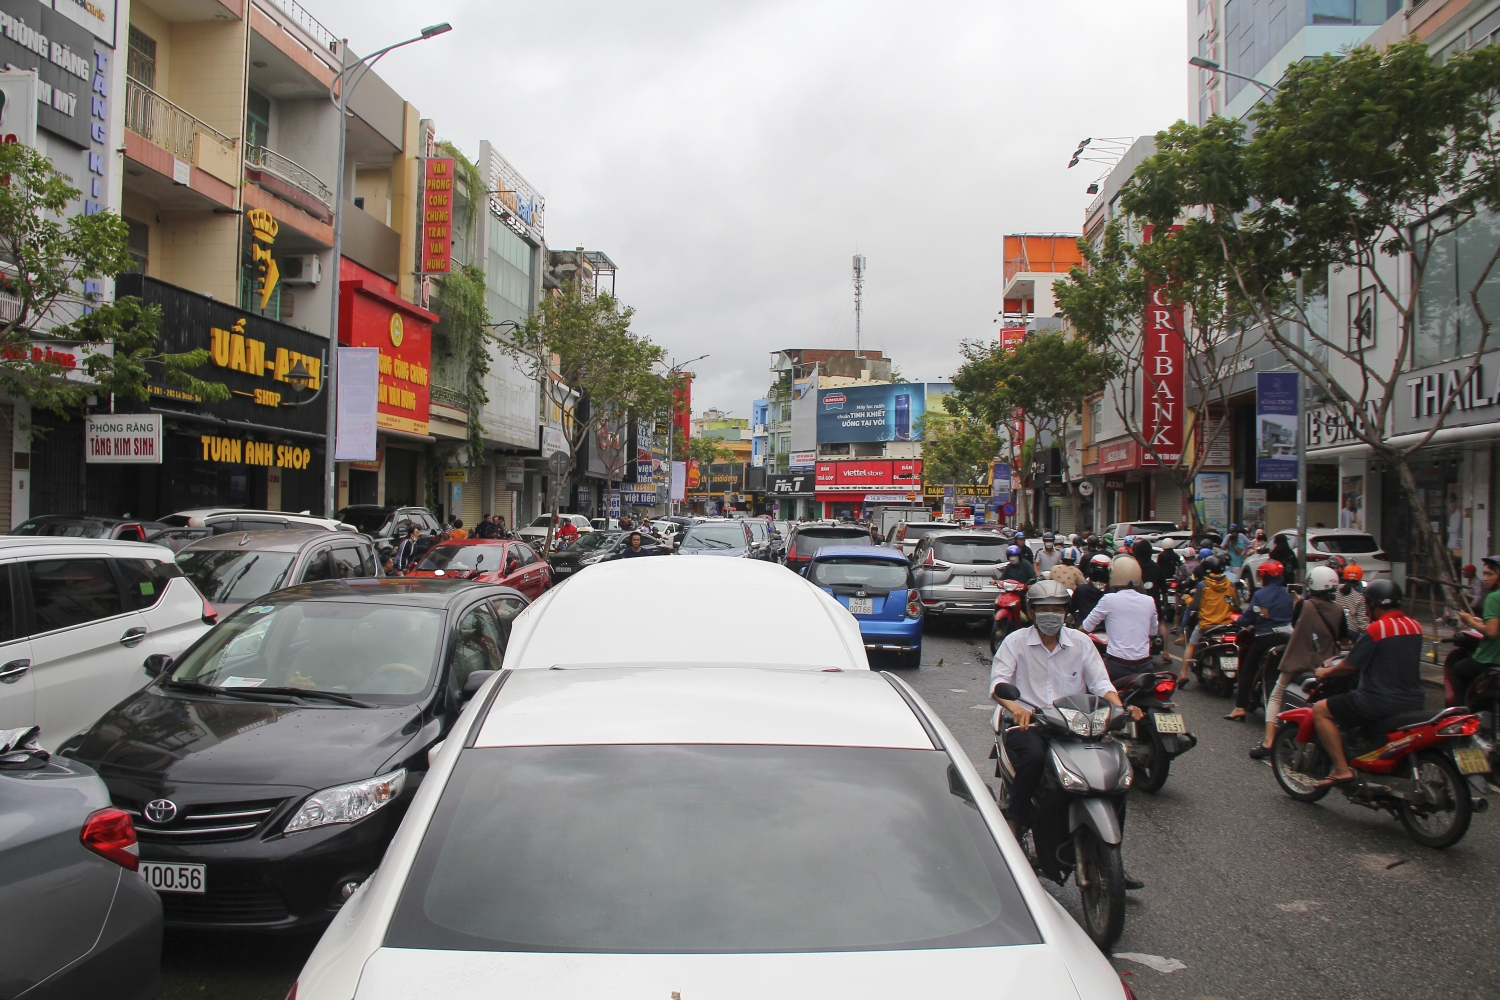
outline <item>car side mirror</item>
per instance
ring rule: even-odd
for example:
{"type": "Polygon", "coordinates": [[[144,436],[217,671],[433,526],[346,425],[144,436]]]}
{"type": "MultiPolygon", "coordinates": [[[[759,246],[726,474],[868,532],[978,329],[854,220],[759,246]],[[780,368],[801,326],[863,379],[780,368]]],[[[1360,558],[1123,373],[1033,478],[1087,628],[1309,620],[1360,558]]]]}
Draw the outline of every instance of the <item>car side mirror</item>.
{"type": "Polygon", "coordinates": [[[174,662],[173,657],[163,654],[152,654],[143,661],[142,668],[149,677],[160,677],[174,662]]]}
{"type": "Polygon", "coordinates": [[[995,685],[992,690],[993,696],[999,699],[1010,701],[1014,701],[1019,699],[1020,693],[1018,689],[1014,684],[1002,682],[995,685]]]}
{"type": "Polygon", "coordinates": [[[468,701],[481,689],[484,684],[496,671],[492,670],[475,670],[469,674],[465,681],[461,694],[461,701],[468,701]]]}

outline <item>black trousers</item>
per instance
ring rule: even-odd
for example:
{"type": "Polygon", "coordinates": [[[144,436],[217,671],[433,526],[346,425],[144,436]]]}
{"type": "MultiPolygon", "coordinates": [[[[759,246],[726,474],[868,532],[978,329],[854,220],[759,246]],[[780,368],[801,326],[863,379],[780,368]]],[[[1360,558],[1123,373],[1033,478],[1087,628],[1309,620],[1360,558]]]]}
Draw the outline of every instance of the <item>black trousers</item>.
{"type": "Polygon", "coordinates": [[[1007,753],[1015,770],[1015,778],[1009,793],[1009,804],[1003,812],[1007,819],[1022,826],[1032,826],[1035,808],[1032,800],[1043,775],[1047,751],[1046,741],[1037,728],[1013,728],[1006,731],[1003,737],[1007,753]]]}
{"type": "Polygon", "coordinates": [[[1455,704],[1464,705],[1468,688],[1479,676],[1489,670],[1496,668],[1496,664],[1480,662],[1469,656],[1447,668],[1452,682],[1455,704]]]}
{"type": "Polygon", "coordinates": [[[1260,661],[1267,650],[1278,643],[1284,641],[1284,637],[1275,632],[1256,636],[1246,656],[1242,659],[1236,685],[1236,706],[1248,710],[1252,708],[1251,701],[1253,686],[1262,666],[1260,661]]]}

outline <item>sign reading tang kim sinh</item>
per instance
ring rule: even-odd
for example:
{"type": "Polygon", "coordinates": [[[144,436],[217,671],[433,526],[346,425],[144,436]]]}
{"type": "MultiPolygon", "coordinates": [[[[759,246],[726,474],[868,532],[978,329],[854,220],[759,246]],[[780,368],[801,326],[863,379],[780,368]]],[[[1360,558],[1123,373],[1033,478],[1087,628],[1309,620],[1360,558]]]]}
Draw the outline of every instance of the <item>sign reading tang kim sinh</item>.
{"type": "Polygon", "coordinates": [[[86,462],[90,464],[162,464],[162,414],[92,414],[87,417],[85,429],[85,448],[86,462]]]}

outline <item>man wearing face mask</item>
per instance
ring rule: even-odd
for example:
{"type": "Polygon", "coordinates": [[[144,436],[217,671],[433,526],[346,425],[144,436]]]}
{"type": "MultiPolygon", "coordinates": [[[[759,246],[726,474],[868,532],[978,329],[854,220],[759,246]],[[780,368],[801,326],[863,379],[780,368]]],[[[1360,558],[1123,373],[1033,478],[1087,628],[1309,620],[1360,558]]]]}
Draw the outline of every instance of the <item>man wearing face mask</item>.
{"type": "Polygon", "coordinates": [[[1055,535],[1049,532],[1043,535],[1043,549],[1035,555],[1035,567],[1038,573],[1050,571],[1062,562],[1061,552],[1057,549],[1055,535]]]}
{"type": "Polygon", "coordinates": [[[1023,558],[1023,552],[1024,546],[1012,544],[1007,550],[1007,562],[999,573],[999,580],[1012,580],[1025,584],[1030,585],[1036,582],[1037,578],[1033,563],[1023,558]]]}

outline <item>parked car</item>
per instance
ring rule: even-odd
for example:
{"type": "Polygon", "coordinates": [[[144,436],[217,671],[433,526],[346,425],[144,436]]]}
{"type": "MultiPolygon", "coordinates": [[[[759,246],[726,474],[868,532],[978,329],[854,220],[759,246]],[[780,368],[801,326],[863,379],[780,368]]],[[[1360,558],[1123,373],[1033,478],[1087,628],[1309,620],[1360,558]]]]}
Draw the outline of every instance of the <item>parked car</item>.
{"type": "MultiPolygon", "coordinates": [[[[1296,582],[1288,579],[1287,583],[1300,583],[1305,579],[1307,570],[1324,562],[1332,555],[1340,555],[1349,563],[1361,565],[1366,583],[1374,579],[1391,579],[1392,565],[1376,538],[1371,534],[1353,529],[1325,528],[1309,528],[1307,532],[1307,563],[1296,582]]],[[[1268,557],[1263,555],[1245,560],[1254,586],[1259,587],[1258,566],[1268,557]]],[[[1297,545],[1297,531],[1291,529],[1278,532],[1272,537],[1272,546],[1276,537],[1284,537],[1295,552],[1297,545]]]]}
{"type": "Polygon", "coordinates": [[[0,730],[40,725],[43,745],[48,750],[88,727],[106,710],[133,694],[149,680],[141,662],[153,654],[177,655],[211,627],[216,614],[177,567],[170,549],[142,543],[68,537],[48,538],[0,536],[0,730]]]}
{"type": "Polygon", "coordinates": [[[866,670],[869,666],[857,623],[830,595],[771,564],[749,559],[656,558],[603,563],[547,592],[517,620],[505,664],[507,668],[544,668],[626,662],[712,666],[729,663],[866,670]],[[671,609],[671,642],[659,642],[640,629],[643,605],[671,609]],[[728,608],[776,626],[741,629],[726,643],[722,616],[728,608]]]}
{"type": "Polygon", "coordinates": [[[22,522],[9,532],[13,535],[43,537],[76,537],[118,539],[132,541],[151,541],[150,537],[167,530],[167,526],[156,522],[125,518],[97,517],[78,515],[39,515],[22,522]]]}
{"type": "Polygon", "coordinates": [[[930,534],[957,529],[961,526],[954,522],[927,522],[903,521],[892,525],[885,537],[885,544],[899,550],[909,556],[920,540],[930,534]]]}
{"type": "Polygon", "coordinates": [[[926,615],[957,619],[990,620],[994,616],[998,594],[998,571],[1007,560],[1006,551],[1011,543],[1004,537],[993,532],[951,531],[927,535],[921,540],[911,556],[913,571],[926,615]]]}
{"type": "Polygon", "coordinates": [[[833,544],[841,545],[874,546],[874,541],[868,529],[857,525],[844,525],[828,522],[806,522],[794,525],[787,541],[785,566],[798,572],[803,572],[813,557],[822,546],[833,544]]]}
{"type": "MultiPolygon", "coordinates": [[[[618,559],[629,545],[629,537],[635,532],[595,532],[582,536],[566,548],[552,553],[548,560],[553,569],[554,578],[565,578],[578,572],[583,568],[618,559]]],[[[650,556],[671,555],[673,550],[669,544],[645,532],[641,532],[643,550],[650,556]]]]}
{"type": "Polygon", "coordinates": [[[417,566],[405,575],[409,578],[433,578],[450,577],[475,580],[513,588],[533,601],[553,585],[553,575],[549,564],[538,558],[534,549],[526,542],[497,539],[466,539],[442,542],[431,548],[417,566]]]}
{"type": "Polygon", "coordinates": [[[1122,544],[1127,536],[1145,537],[1149,539],[1162,533],[1178,531],[1179,527],[1177,523],[1169,521],[1138,521],[1110,524],[1103,533],[1106,542],[1115,548],[1122,544]]]}
{"type": "Polygon", "coordinates": [[[595,531],[616,531],[620,530],[619,518],[594,518],[590,520],[591,528],[595,531]]]}
{"type": "Polygon", "coordinates": [[[175,876],[152,884],[161,892],[167,927],[283,930],[324,925],[377,866],[428,767],[428,751],[444,739],[472,689],[471,674],[499,669],[512,619],[527,603],[516,590],[470,581],[383,578],[306,584],[274,592],[236,612],[174,662],[166,663],[152,683],[69,743],[66,754],[98,770],[116,804],[135,820],[142,865],[163,865],[175,876]]]}
{"type": "Polygon", "coordinates": [[[673,549],[677,554],[686,556],[701,555],[724,557],[759,558],[764,547],[757,544],[747,521],[723,519],[708,521],[688,527],[673,543],[673,549]]]}
{"type": "Polygon", "coordinates": [[[769,561],[780,562],[785,559],[785,545],[769,520],[758,517],[744,519],[750,529],[755,543],[756,557],[769,561]]]}
{"type": "MultiPolygon", "coordinates": [[[[537,517],[529,524],[517,530],[515,534],[518,539],[531,543],[539,551],[547,536],[549,523],[554,515],[544,514],[537,517]]],[[[571,514],[563,514],[558,516],[571,522],[582,533],[594,530],[590,520],[583,515],[571,514]]]]}
{"type": "Polygon", "coordinates": [[[669,515],[652,521],[652,525],[659,531],[663,540],[670,543],[685,529],[701,519],[680,515],[669,515]]]}
{"type": "Polygon", "coordinates": [[[429,542],[435,541],[442,527],[435,515],[425,507],[384,505],[350,505],[337,512],[337,519],[373,539],[380,558],[393,553],[395,548],[406,536],[411,527],[417,527],[422,538],[429,542]]]}
{"type": "Polygon", "coordinates": [[[819,549],[806,572],[808,581],[833,596],[857,620],[867,654],[873,652],[897,654],[904,664],[915,667],[920,665],[923,628],[923,607],[909,563],[900,551],[882,546],[860,547],[830,545],[819,549]]]}
{"type": "Polygon", "coordinates": [[[1042,887],[959,741],[900,680],[874,673],[726,668],[698,671],[633,666],[518,672],[488,681],[441,752],[379,871],[322,937],[295,982],[296,1000],[346,1000],[357,995],[469,1000],[500,995],[593,996],[607,982],[615,995],[769,996],[796,982],[799,994],[863,997],[954,996],[983,981],[1004,984],[1004,996],[1117,1000],[1126,994],[1110,962],[1042,887]]]}
{"type": "Polygon", "coordinates": [[[0,732],[0,849],[0,911],[6,914],[0,958],[0,995],[40,1000],[86,997],[119,997],[123,1000],[149,1000],[159,994],[162,908],[156,894],[138,874],[137,843],[131,817],[111,804],[105,783],[89,767],[36,749],[34,728],[0,732]]]}
{"type": "Polygon", "coordinates": [[[312,528],[214,535],[193,543],[177,554],[177,565],[222,617],[267,593],[292,585],[335,579],[370,578],[381,575],[374,543],[367,537],[312,528]]]}
{"type": "Polygon", "coordinates": [[[179,512],[159,518],[161,523],[170,527],[207,527],[215,534],[293,529],[299,527],[309,527],[356,532],[355,526],[333,519],[314,516],[307,512],[296,513],[228,508],[205,508],[179,512]]]}

